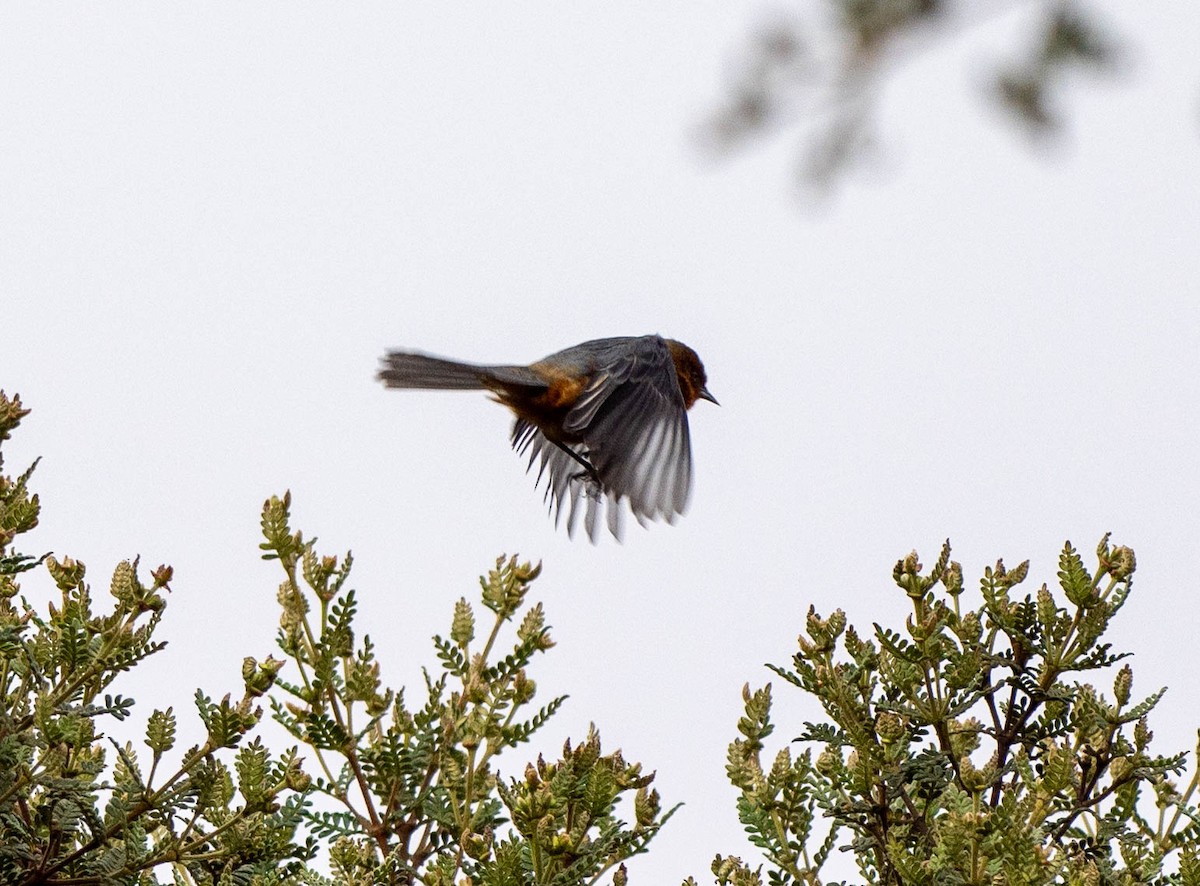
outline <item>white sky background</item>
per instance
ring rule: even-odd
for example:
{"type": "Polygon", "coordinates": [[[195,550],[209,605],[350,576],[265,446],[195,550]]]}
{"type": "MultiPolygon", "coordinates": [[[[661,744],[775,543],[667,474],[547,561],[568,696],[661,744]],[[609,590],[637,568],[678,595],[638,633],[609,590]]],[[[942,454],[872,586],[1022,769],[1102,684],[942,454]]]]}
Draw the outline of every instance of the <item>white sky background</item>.
{"type": "MultiPolygon", "coordinates": [[[[559,645],[534,666],[542,697],[572,696],[529,753],[502,757],[501,770],[518,776],[527,758],[599,724],[606,746],[657,769],[665,801],[688,803],[631,872],[642,885],[705,879],[715,852],[748,855],[723,769],[745,682],[766,683],[765,661],[788,662],[808,607],[846,609],[852,623],[899,622],[909,605],[890,580],[892,563],[915,546],[928,566],[947,535],[972,584],[994,559],[1033,560],[1029,589],[1053,577],[1064,538],[1089,553],[1105,530],[1138,552],[1136,587],[1113,638],[1135,652],[1135,693],[1172,687],[1153,723],[1160,751],[1192,749],[1200,706],[1194,576],[1197,552],[1200,224],[1200,7],[1187,3],[1095,4],[1133,49],[1126,74],[1070,91],[1068,136],[1053,150],[1030,152],[981,97],[986,70],[1016,53],[1017,16],[919,56],[889,80],[878,116],[885,152],[875,175],[854,179],[820,212],[805,211],[790,191],[796,132],[715,167],[699,160],[689,133],[719,97],[729,65],[769,8],[755,3],[611,4],[586,12],[549,2],[498,7],[85,6],[6,5],[0,12],[0,385],[35,410],[5,451],[11,472],[44,455],[33,484],[44,500],[42,524],[22,547],[83,558],[98,590],[122,557],[177,568],[163,635],[171,647],[115,689],[138,697],[137,722],[170,703],[192,720],[191,693],[240,691],[240,659],[274,650],[276,566],[258,559],[260,503],[290,487],[297,526],[331,554],[353,548],[362,624],[379,646],[387,678],[419,698],[419,665],[434,662],[428,635],[448,631],[452,606],[503,551],[546,562],[536,587],[559,645]],[[691,512],[675,526],[629,527],[625,543],[594,546],[556,531],[507,439],[508,416],[482,395],[384,392],[372,375],[386,347],[410,347],[477,361],[527,361],[588,338],[654,332],[678,338],[700,351],[721,409],[700,402],[691,414],[696,476],[691,512]]],[[[813,704],[778,685],[781,743],[819,715],[813,704]]]]}

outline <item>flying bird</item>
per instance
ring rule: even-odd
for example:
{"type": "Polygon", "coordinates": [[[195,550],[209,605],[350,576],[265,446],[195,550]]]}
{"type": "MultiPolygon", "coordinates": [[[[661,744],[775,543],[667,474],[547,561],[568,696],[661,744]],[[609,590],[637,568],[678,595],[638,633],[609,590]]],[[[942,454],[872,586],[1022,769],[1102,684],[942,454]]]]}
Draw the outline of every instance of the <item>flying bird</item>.
{"type": "Polygon", "coordinates": [[[623,498],[640,524],[663,518],[669,523],[686,509],[692,485],[692,461],[687,412],[699,398],[718,403],[708,390],[705,370],[695,350],[677,341],[652,335],[598,339],[570,347],[529,365],[477,365],[406,351],[391,351],[382,358],[377,378],[391,389],[484,389],[516,415],[509,440],[519,454],[529,453],[528,470],[538,461],[537,484],[546,478],[545,496],[558,523],[565,513],[568,534],[572,536],[581,510],[588,537],[595,543],[601,530],[600,512],[604,504],[607,527],[619,541],[622,530],[623,498]]]}

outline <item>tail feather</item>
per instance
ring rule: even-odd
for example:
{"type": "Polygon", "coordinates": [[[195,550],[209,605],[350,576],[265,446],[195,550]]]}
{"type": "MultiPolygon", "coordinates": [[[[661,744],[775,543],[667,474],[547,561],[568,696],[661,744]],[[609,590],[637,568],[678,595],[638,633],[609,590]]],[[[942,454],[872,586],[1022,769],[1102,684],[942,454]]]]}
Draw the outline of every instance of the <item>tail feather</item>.
{"type": "Polygon", "coordinates": [[[448,389],[467,390],[492,388],[498,382],[505,385],[543,386],[545,382],[528,368],[520,366],[494,366],[471,364],[412,352],[391,351],[383,359],[376,377],[389,388],[412,389],[448,389]]]}

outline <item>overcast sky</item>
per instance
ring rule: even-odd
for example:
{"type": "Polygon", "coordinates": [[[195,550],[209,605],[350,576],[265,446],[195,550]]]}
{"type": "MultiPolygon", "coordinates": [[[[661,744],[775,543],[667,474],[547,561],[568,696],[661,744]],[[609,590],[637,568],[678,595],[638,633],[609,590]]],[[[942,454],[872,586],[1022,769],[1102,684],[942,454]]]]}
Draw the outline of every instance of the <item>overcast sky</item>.
{"type": "MultiPolygon", "coordinates": [[[[766,661],[787,663],[810,604],[861,625],[904,617],[909,603],[890,581],[892,563],[915,547],[929,565],[948,535],[973,589],[985,564],[1033,559],[1029,589],[1053,577],[1064,538],[1090,553],[1105,530],[1137,550],[1139,573],[1113,639],[1135,653],[1135,693],[1171,686],[1154,722],[1160,752],[1192,749],[1199,717],[1196,587],[1200,364],[1200,5],[1092,3],[1131,44],[1125,74],[1072,88],[1065,139],[1033,152],[982,98],[987,71],[1016,54],[1022,11],[913,59],[889,81],[879,107],[880,161],[814,213],[790,189],[798,133],[787,133],[723,165],[702,161],[690,134],[719,98],[733,59],[771,8],[759,2],[573,5],[540,2],[494,5],[6,4],[0,11],[0,386],[35,410],[5,451],[10,472],[44,455],[32,486],[43,496],[42,524],[22,548],[82,558],[100,589],[122,557],[177,568],[163,635],[171,646],[116,689],[138,697],[140,723],[155,706],[189,711],[193,690],[240,691],[240,659],[275,649],[277,566],[258,559],[260,503],[291,488],[297,525],[329,554],[353,548],[363,624],[378,645],[387,680],[419,696],[419,666],[434,663],[428,636],[448,631],[453,602],[505,551],[546,563],[536,589],[559,645],[533,671],[544,697],[572,695],[529,752],[502,757],[501,770],[519,776],[526,758],[598,723],[606,746],[655,769],[665,801],[687,804],[630,873],[642,885],[705,879],[715,852],[754,855],[743,839],[723,766],[745,683],[767,683],[766,661]],[[570,541],[553,523],[507,440],[508,415],[480,394],[384,391],[372,378],[382,351],[401,346],[479,361],[526,362],[588,338],[657,332],[689,343],[702,355],[720,408],[702,402],[690,413],[696,478],[691,510],[676,526],[628,527],[625,543],[570,541]]],[[[819,715],[813,703],[778,686],[782,743],[819,715]]],[[[45,577],[25,582],[31,598],[49,596],[45,577]]]]}

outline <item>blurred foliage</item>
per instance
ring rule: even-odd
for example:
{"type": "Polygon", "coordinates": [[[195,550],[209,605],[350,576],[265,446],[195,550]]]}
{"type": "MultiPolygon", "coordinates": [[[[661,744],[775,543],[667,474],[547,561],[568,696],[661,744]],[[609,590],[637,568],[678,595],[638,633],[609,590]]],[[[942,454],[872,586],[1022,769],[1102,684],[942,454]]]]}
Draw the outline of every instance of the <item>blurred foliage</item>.
{"type": "MultiPolygon", "coordinates": [[[[168,868],[178,884],[271,884],[294,882],[308,851],[294,842],[299,816],[302,775],[295,752],[273,758],[259,742],[242,742],[261,717],[250,684],[241,699],[214,701],[197,690],[195,703],[207,735],[204,743],[175,754],[176,717],[171,707],[150,714],[143,739],[149,753],[104,737],[101,727],[130,717],[134,700],[108,692],[117,678],[166,646],[153,638],[165,610],[172,570],[162,565],[144,583],[135,560],[117,565],[108,589],[112,599],[106,606],[93,599],[84,563],[65,557],[24,555],[12,549],[14,539],[37,526],[41,502],[27,487],[36,463],[15,479],[4,474],[0,455],[0,884],[152,884],[156,868],[168,868]],[[22,597],[18,576],[48,575],[61,597],[41,610],[22,597]]],[[[0,443],[7,439],[29,410],[0,390],[0,443]]]]}
{"type": "Polygon", "coordinates": [[[818,699],[826,715],[794,740],[807,747],[766,757],[773,688],[744,689],[745,713],[728,753],[727,774],[739,793],[738,814],[751,840],[764,853],[765,865],[753,869],[739,858],[718,856],[712,867],[717,884],[818,884],[820,870],[844,834],[866,884],[1200,884],[1200,823],[1196,806],[1197,775],[1182,790],[1174,780],[1185,768],[1185,754],[1154,754],[1147,718],[1164,691],[1135,699],[1132,668],[1115,652],[1103,637],[1129,595],[1136,558],[1127,546],[1112,547],[1106,535],[1097,548],[1098,567],[1092,573],[1069,542],[1059,558],[1058,587],[1016,597],[1014,590],[1028,576],[1028,561],[1009,571],[1001,561],[983,573],[979,608],[963,611],[963,573],[946,544],[931,572],[924,574],[915,552],[897,563],[893,576],[914,607],[902,631],[875,625],[872,640],[860,636],[840,609],[825,619],[811,609],[791,667],[769,666],[781,679],[818,699]],[[1086,680],[1111,679],[1111,698],[1086,680]]]}
{"type": "Polygon", "coordinates": [[[799,124],[805,132],[799,177],[808,184],[828,188],[876,143],[873,115],[889,73],[913,54],[1004,15],[1024,15],[1028,36],[1019,58],[999,66],[990,77],[992,99],[1014,119],[1036,134],[1049,135],[1063,125],[1063,96],[1071,75],[1078,70],[1112,70],[1118,58],[1118,42],[1090,11],[1075,0],[1031,0],[997,3],[980,0],[822,0],[806,5],[807,18],[778,19],[761,29],[742,57],[724,100],[703,127],[703,142],[714,154],[726,154],[768,133],[799,124]]]}
{"type": "Polygon", "coordinates": [[[564,703],[560,696],[535,709],[536,684],[526,672],[534,658],[554,646],[541,604],[521,610],[541,567],[502,558],[481,582],[481,602],[491,619],[479,626],[475,609],[464,597],[455,604],[448,636],[433,638],[440,667],[435,675],[425,671],[424,702],[410,707],[403,690],[385,689],[371,638],[356,641],[356,597],[346,586],[353,558],[318,556],[313,541],[290,529],[290,496],[269,499],[263,510],[264,557],[280,561],[285,577],[277,596],[283,610],[277,643],[296,669],[294,681],[275,680],[272,701],[275,718],[314,753],[320,773],[311,784],[325,806],[304,811],[309,829],[329,845],[333,880],[311,877],[311,882],[354,884],[424,883],[428,886],[504,886],[593,884],[610,871],[613,884],[628,882],[624,861],[643,851],[675,810],[663,811],[650,775],[617,752],[605,755],[595,727],[579,745],[566,744],[560,760],[529,763],[519,779],[504,779],[494,765],[498,755],[527,741],[564,703]],[[633,825],[617,817],[621,799],[630,801],[633,825]],[[502,653],[501,637],[511,634],[502,653]]]}

